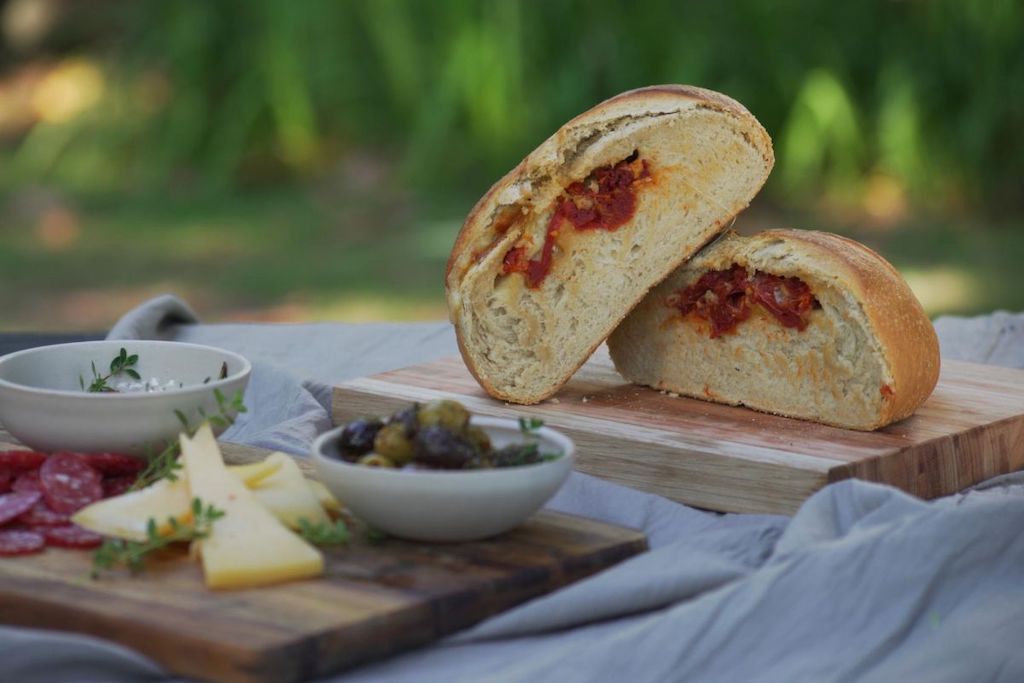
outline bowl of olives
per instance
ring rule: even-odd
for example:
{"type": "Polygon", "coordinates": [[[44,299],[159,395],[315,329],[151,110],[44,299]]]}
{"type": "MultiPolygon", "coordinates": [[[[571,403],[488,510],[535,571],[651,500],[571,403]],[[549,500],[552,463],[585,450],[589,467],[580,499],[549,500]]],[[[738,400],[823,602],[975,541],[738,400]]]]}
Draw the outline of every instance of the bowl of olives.
{"type": "Polygon", "coordinates": [[[322,434],[313,445],[313,460],[320,479],[357,516],[371,526],[393,536],[415,540],[447,542],[477,540],[503,533],[522,523],[554,495],[572,470],[574,446],[569,438],[534,419],[514,419],[473,416],[456,401],[438,400],[406,407],[385,418],[361,418],[322,434]]]}

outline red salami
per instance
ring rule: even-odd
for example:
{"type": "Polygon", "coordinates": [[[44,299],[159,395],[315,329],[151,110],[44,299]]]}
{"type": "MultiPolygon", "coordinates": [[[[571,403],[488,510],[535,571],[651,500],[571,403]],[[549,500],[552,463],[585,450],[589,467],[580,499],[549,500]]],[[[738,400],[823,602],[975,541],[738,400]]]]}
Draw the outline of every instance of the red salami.
{"type": "Polygon", "coordinates": [[[39,480],[39,474],[37,470],[21,473],[14,481],[11,487],[12,491],[17,492],[41,492],[39,480]]]}
{"type": "Polygon", "coordinates": [[[65,526],[51,527],[42,530],[46,543],[51,546],[69,548],[89,548],[99,546],[103,540],[101,536],[76,525],[70,524],[65,526]]]}
{"type": "Polygon", "coordinates": [[[35,553],[43,550],[46,542],[42,534],[33,531],[15,530],[0,530],[0,556],[11,556],[35,553]]]}
{"type": "Polygon", "coordinates": [[[6,451],[0,451],[0,467],[4,467],[14,471],[35,470],[44,462],[47,457],[45,453],[22,450],[8,450],[6,451]]]}
{"type": "Polygon", "coordinates": [[[68,514],[58,512],[51,510],[44,500],[40,500],[26,512],[19,517],[17,521],[26,525],[31,528],[62,526],[66,525],[70,523],[70,518],[68,514]]]}
{"type": "Polygon", "coordinates": [[[29,510],[40,500],[41,494],[38,492],[29,492],[17,493],[0,494],[0,526],[20,516],[29,510]]]}
{"type": "Polygon", "coordinates": [[[103,485],[104,497],[107,498],[120,495],[128,491],[134,483],[136,477],[133,474],[128,476],[108,477],[103,480],[103,485]]]}
{"type": "Polygon", "coordinates": [[[5,493],[11,490],[13,476],[10,469],[2,466],[0,466],[0,493],[5,493]]]}
{"type": "Polygon", "coordinates": [[[95,453],[93,454],[86,454],[82,456],[89,465],[105,476],[132,475],[138,474],[145,466],[145,461],[138,457],[114,453],[95,453]]]}
{"type": "Polygon", "coordinates": [[[49,456],[39,469],[39,479],[42,493],[49,507],[56,512],[72,513],[85,506],[102,498],[103,492],[101,477],[84,459],[74,453],[60,452],[49,456]]]}

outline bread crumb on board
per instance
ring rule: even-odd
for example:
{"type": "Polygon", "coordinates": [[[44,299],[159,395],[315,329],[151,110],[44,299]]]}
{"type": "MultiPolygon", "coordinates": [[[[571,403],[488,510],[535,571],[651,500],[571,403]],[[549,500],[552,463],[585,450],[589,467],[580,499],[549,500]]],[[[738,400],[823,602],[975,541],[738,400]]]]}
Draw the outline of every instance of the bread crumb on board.
{"type": "Polygon", "coordinates": [[[560,400],[557,398],[551,398],[549,401],[549,403],[557,405],[558,404],[560,404],[560,400]]]}

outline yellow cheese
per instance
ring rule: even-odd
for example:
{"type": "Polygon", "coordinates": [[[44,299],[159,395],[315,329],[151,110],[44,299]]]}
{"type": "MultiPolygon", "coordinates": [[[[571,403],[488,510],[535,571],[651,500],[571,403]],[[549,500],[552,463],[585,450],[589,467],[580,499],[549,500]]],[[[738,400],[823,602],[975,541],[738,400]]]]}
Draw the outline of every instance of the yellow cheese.
{"type": "Polygon", "coordinates": [[[257,500],[273,513],[281,522],[294,529],[300,528],[299,520],[305,518],[311,524],[327,523],[330,521],[315,493],[294,459],[283,453],[275,452],[267,457],[266,461],[278,465],[277,471],[272,475],[264,479],[251,489],[257,500]]]}
{"type": "Polygon", "coordinates": [[[162,535],[170,532],[170,517],[182,523],[189,523],[192,517],[189,488],[183,478],[172,481],[163,478],[148,487],[96,502],[78,511],[71,517],[71,521],[88,530],[107,536],[142,542],[147,539],[147,524],[151,518],[158,523],[158,532],[162,535]]]}
{"type": "Polygon", "coordinates": [[[321,505],[324,509],[333,512],[339,512],[341,509],[341,504],[324,484],[319,481],[307,478],[307,482],[313,491],[321,505]]]}
{"type": "MultiPolygon", "coordinates": [[[[163,478],[148,487],[96,502],[76,512],[71,521],[82,527],[101,535],[135,541],[147,540],[147,526],[150,519],[156,521],[158,533],[164,535],[171,532],[170,518],[182,523],[189,523],[192,518],[190,491],[185,473],[181,472],[175,482],[163,478]]],[[[278,471],[282,465],[279,461],[270,462],[266,461],[249,465],[229,467],[230,473],[249,486],[264,480],[278,471]]]]}
{"type": "Polygon", "coordinates": [[[267,458],[262,461],[243,465],[227,466],[228,471],[241,480],[247,487],[251,488],[255,486],[278,471],[281,466],[279,462],[270,462],[267,458]]]}
{"type": "Polygon", "coordinates": [[[224,512],[224,516],[214,522],[208,536],[198,542],[207,586],[211,588],[235,588],[264,585],[270,583],[319,575],[323,570],[323,557],[317,550],[282,525],[224,465],[217,443],[208,424],[204,424],[192,439],[181,436],[182,457],[193,497],[224,512]]]}

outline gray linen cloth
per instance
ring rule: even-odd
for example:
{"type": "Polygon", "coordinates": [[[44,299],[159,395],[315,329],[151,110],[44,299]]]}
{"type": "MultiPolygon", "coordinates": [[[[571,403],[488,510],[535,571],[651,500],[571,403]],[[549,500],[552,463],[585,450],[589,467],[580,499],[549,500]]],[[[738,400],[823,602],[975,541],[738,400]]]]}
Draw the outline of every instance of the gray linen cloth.
{"type": "MultiPolygon", "coordinates": [[[[652,550],[586,580],[492,618],[435,645],[333,677],[340,681],[856,681],[1024,681],[1024,474],[1006,475],[960,495],[926,503],[887,487],[852,480],[832,485],[810,498],[792,518],[758,515],[713,515],[575,472],[548,507],[645,530],[652,550]]],[[[243,353],[255,362],[246,401],[251,410],[224,438],[301,454],[329,422],[327,386],[342,380],[456,353],[454,340],[447,324],[391,325],[201,325],[178,299],[162,296],[127,314],[109,335],[116,338],[161,337],[216,345],[243,353]]],[[[159,667],[137,654],[98,639],[58,633],[0,627],[0,681],[169,681],[159,667]]],[[[936,322],[945,356],[1024,367],[1024,316],[1000,313],[978,319],[943,319],[936,322]]]]}

